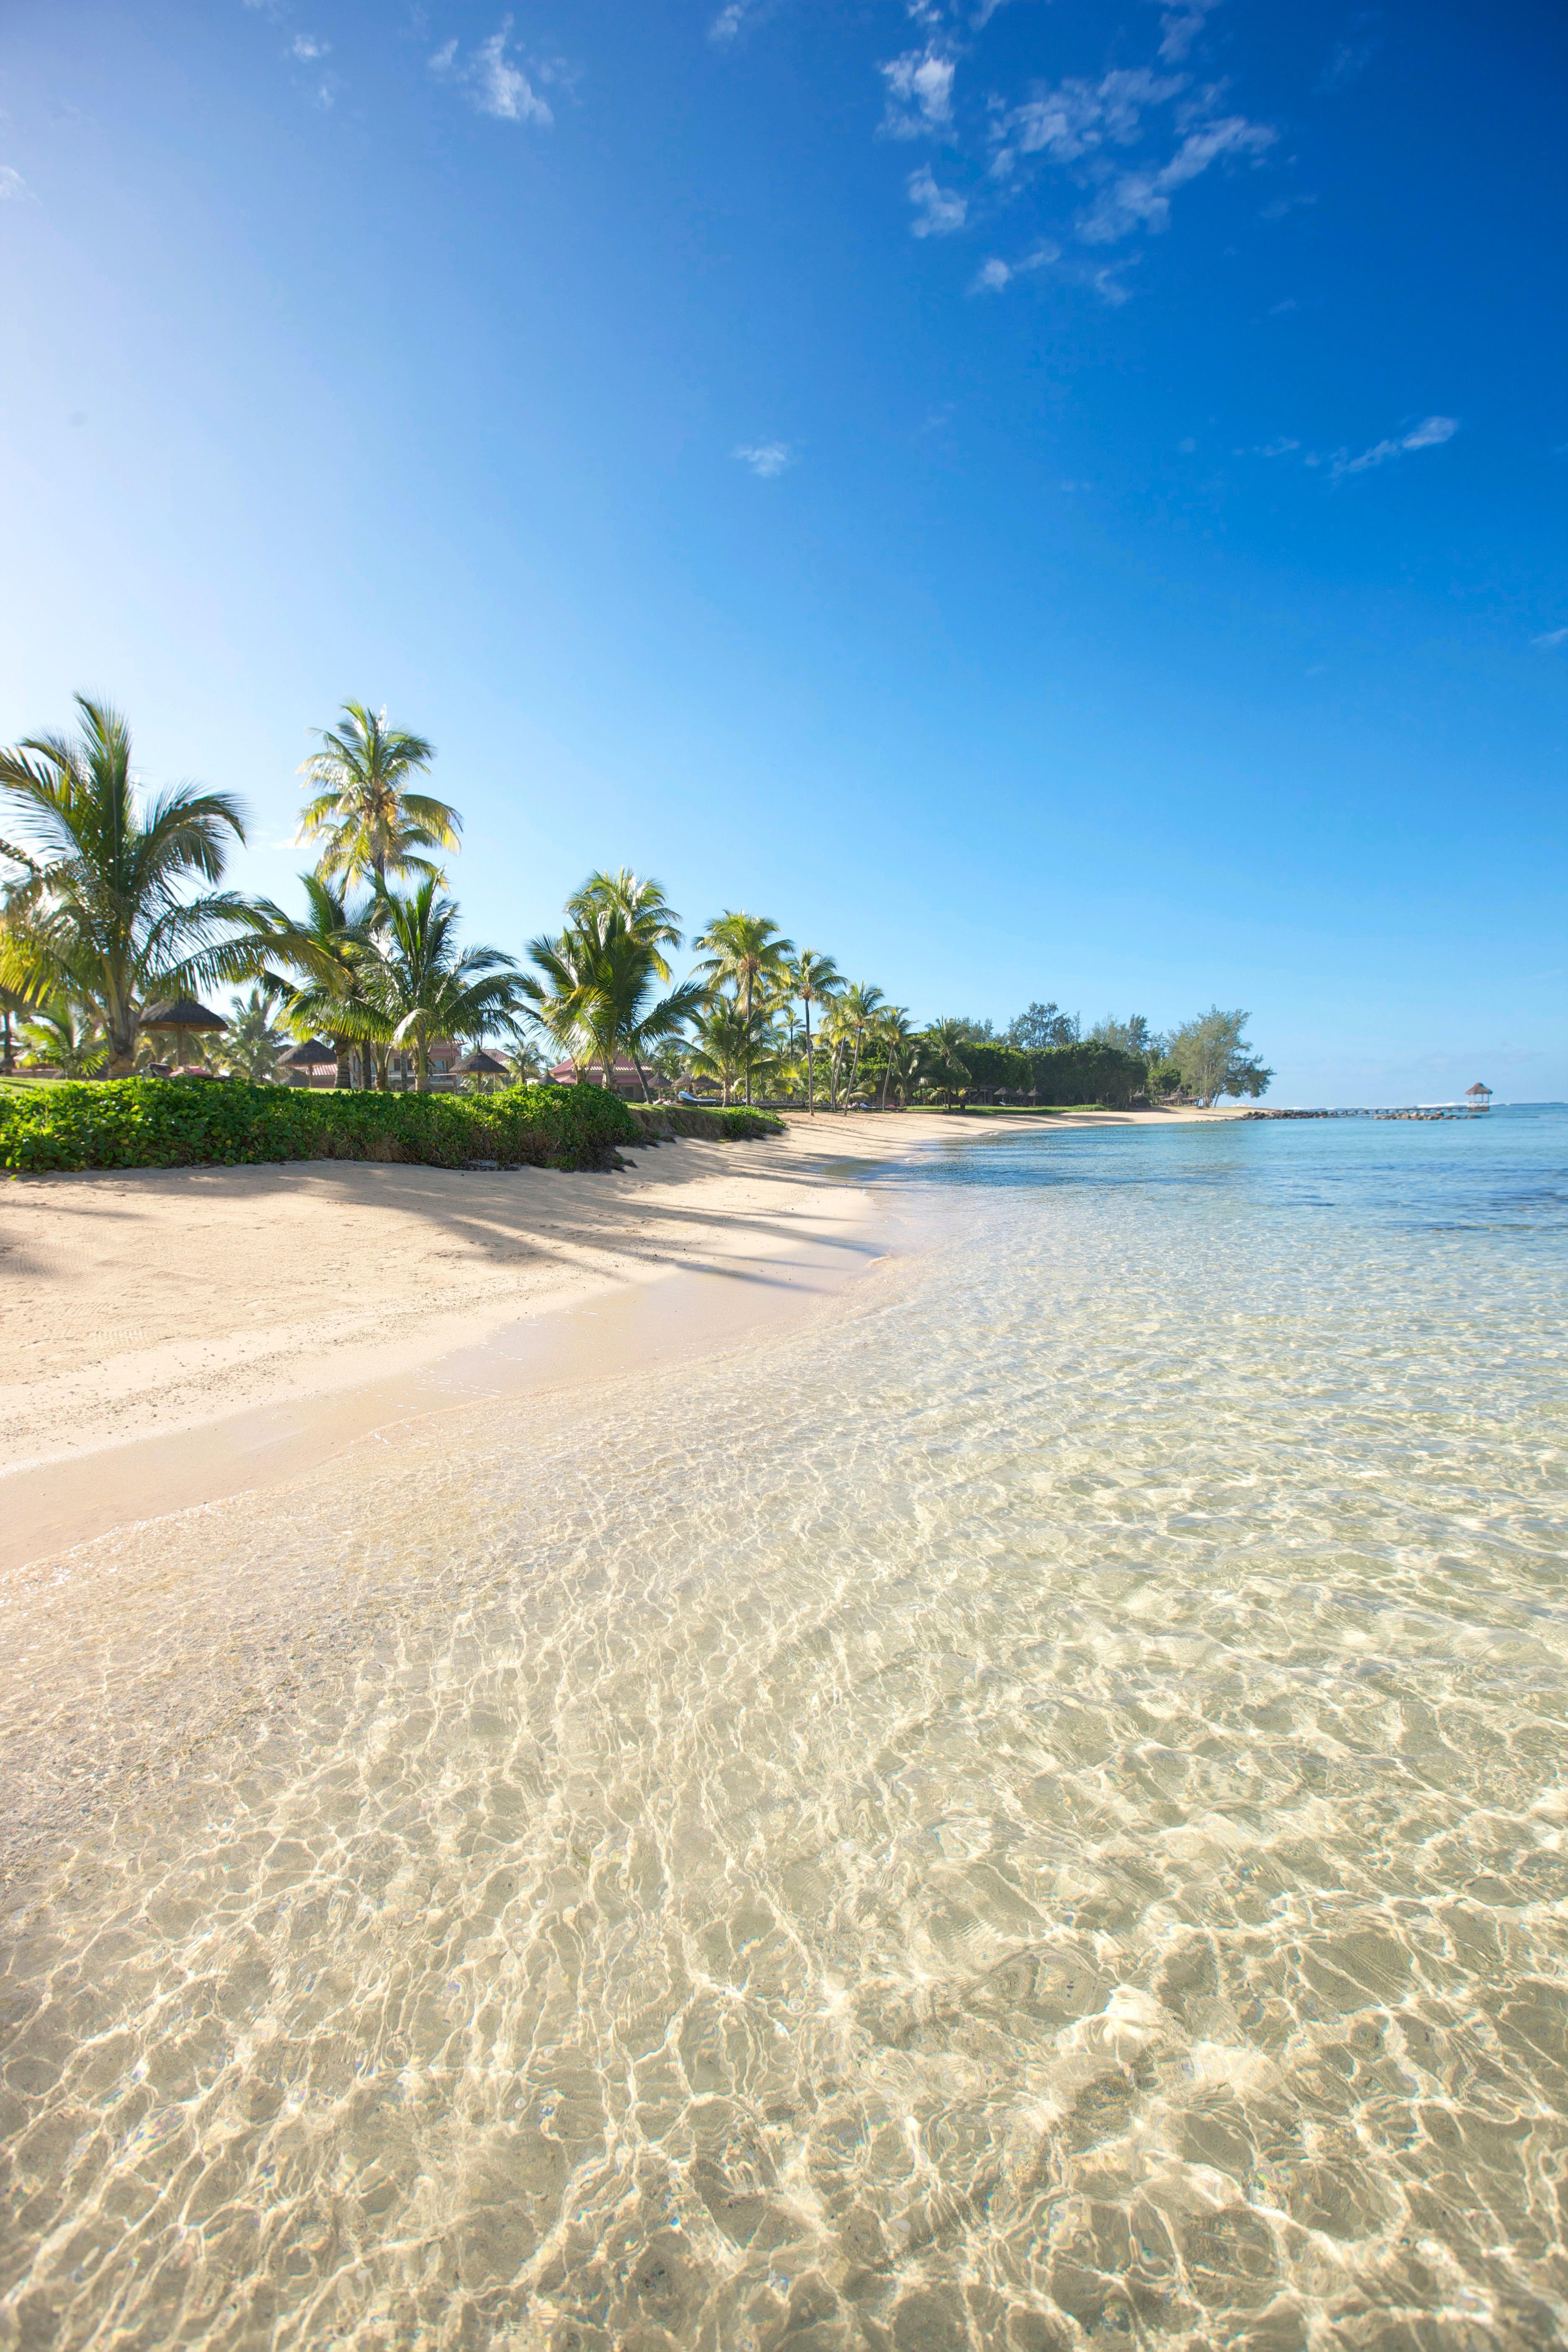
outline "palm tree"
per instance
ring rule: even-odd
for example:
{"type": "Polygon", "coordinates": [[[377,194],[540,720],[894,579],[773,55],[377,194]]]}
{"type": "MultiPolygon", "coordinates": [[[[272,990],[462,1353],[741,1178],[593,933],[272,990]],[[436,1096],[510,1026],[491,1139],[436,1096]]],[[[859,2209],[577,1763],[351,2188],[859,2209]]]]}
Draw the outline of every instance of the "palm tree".
{"type": "Polygon", "coordinates": [[[352,1052],[359,1046],[367,1086],[371,1083],[370,1059],[374,1043],[385,1040],[387,1031],[376,989],[373,940],[381,908],[373,898],[352,908],[343,894],[317,874],[300,877],[308,901],[303,920],[295,919],[269,901],[259,901],[255,911],[272,964],[282,963],[292,979],[270,968],[267,975],[274,992],[281,996],[288,1023],[301,1038],[323,1034],[333,1041],[339,1089],[352,1086],[352,1052]]]}
{"type": "Polygon", "coordinates": [[[0,802],[10,816],[0,854],[22,871],[6,901],[9,919],[0,941],[0,988],[35,995],[63,988],[93,1008],[107,1034],[109,1076],[127,1075],[135,1067],[139,1013],[148,999],[250,976],[258,962],[250,907],[235,894],[201,888],[222,876],[228,837],[246,839],[241,808],[231,796],[184,784],[145,800],[132,777],[132,740],[125,719],[108,705],[78,696],[82,734],[28,739],[0,754],[0,802]]]}
{"type": "Polygon", "coordinates": [[[405,789],[409,777],[430,768],[436,749],[426,738],[387,727],[385,707],[376,715],[357,702],[344,702],[338,729],[317,731],[323,748],[303,762],[300,772],[323,788],[301,813],[299,840],[324,843],[318,868],[322,877],[362,877],[379,885],[390,875],[436,875],[438,869],[419,851],[458,847],[462,820],[447,803],[405,789]]]}
{"type": "Polygon", "coordinates": [[[753,1074],[765,1075],[774,1059],[768,1051],[770,1026],[759,1014],[746,1015],[735,1000],[721,997],[711,1001],[696,1023],[696,1042],[691,1056],[692,1070],[715,1077],[721,1085],[724,1105],[728,1107],[735,1086],[743,1082],[749,1104],[753,1074]]]}
{"type": "Polygon", "coordinates": [[[947,1108],[952,1108],[953,1081],[962,1086],[967,1084],[970,1073],[961,1050],[968,1036],[968,1025],[961,1019],[950,1017],[929,1024],[922,1039],[922,1061],[927,1068],[941,1075],[946,1089],[947,1108]]]}
{"type": "Polygon", "coordinates": [[[900,1092],[902,1099],[902,1084],[918,1053],[918,1039],[907,1008],[888,1005],[878,1013],[872,1025],[872,1035],[885,1055],[879,1107],[886,1110],[889,1082],[897,1073],[900,1082],[900,1092]]]}
{"type": "Polygon", "coordinates": [[[437,877],[429,874],[412,894],[405,898],[382,886],[377,889],[381,953],[367,964],[367,987],[393,1044],[413,1048],[418,1092],[429,1091],[428,1053],[431,1041],[438,1036],[478,1037],[489,1028],[504,1026],[521,1007],[520,980],[514,961],[491,946],[458,947],[456,902],[439,893],[437,877]]]}
{"type": "Polygon", "coordinates": [[[858,1082],[860,1063],[868,1035],[884,1001],[881,990],[872,984],[857,984],[846,990],[839,1005],[842,1021],[853,1043],[853,1065],[847,1090],[848,1097],[853,1098],[858,1082]]]}
{"type": "Polygon", "coordinates": [[[789,996],[802,1004],[805,1016],[805,1058],[809,1115],[815,1116],[814,1067],[811,1025],[812,1003],[829,1000],[840,993],[846,984],[833,959],[804,948],[786,967],[784,980],[789,996]]]}
{"type": "Polygon", "coordinates": [[[24,1038],[41,1058],[59,1069],[63,1078],[75,1079],[94,1076],[108,1058],[108,1040],[94,1013],[61,992],[27,1014],[21,1026],[24,1038]]]}
{"type": "Polygon", "coordinates": [[[273,1024],[273,996],[264,986],[254,986],[247,998],[235,997],[223,1053],[231,1068],[253,1084],[275,1083],[282,1054],[289,1042],[288,1033],[273,1024]]]}
{"type": "Polygon", "coordinates": [[[629,933],[652,950],[651,968],[660,980],[668,982],[671,970],[662,952],[665,947],[679,948],[681,942],[680,918],[670,905],[662,885],[651,877],[640,877],[625,866],[613,876],[601,871],[592,874],[566,903],[565,912],[572,921],[583,921],[591,910],[617,915],[629,933]]]}
{"type": "MultiPolygon", "coordinates": [[[[715,986],[731,985],[742,1015],[749,1024],[759,982],[777,982],[783,978],[794,946],[771,919],[728,909],[696,940],[696,945],[710,951],[699,969],[710,974],[715,986]]],[[[751,1077],[748,1065],[745,1099],[751,1102],[751,1077]]]]}
{"type": "Polygon", "coordinates": [[[700,1011],[707,991],[695,978],[650,1003],[656,978],[668,976],[658,940],[635,932],[617,910],[580,892],[571,904],[578,918],[558,938],[542,937],[530,942],[528,953],[541,977],[526,976],[521,984],[540,1026],[566,1051],[602,1066],[605,1087],[613,1089],[616,1058],[625,1051],[636,1067],[645,1100],[652,1099],[642,1058],[648,1049],[678,1034],[700,1011]]]}

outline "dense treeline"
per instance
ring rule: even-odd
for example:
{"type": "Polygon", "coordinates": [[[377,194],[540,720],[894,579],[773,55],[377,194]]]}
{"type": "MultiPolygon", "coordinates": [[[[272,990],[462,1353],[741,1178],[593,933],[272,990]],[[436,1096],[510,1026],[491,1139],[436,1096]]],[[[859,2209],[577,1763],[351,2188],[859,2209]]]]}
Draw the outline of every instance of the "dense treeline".
{"type": "MultiPolygon", "coordinates": [[[[79,697],[79,734],[34,737],[0,754],[0,1014],[5,1071],[12,1069],[15,1026],[36,1057],[68,1080],[194,1071],[268,1086],[304,1066],[332,1067],[338,1092],[389,1093],[397,1076],[429,1092],[433,1047],[468,1045],[463,1068],[479,1094],[497,1076],[537,1083],[560,1056],[609,1090],[669,1095],[708,1083],[722,1099],[803,1101],[807,1108],[1005,1098],[1064,1104],[1260,1093],[1270,1075],[1245,1048],[1246,1014],[1214,1010],[1162,1038],[1142,1016],[1098,1024],[1086,1038],[1078,1017],[1037,1001],[999,1036],[989,1023],[946,1016],[921,1026],[872,983],[850,982],[831,957],[791,941],[770,918],[727,908],[695,937],[700,961],[679,983],[668,959],[683,943],[682,919],[658,882],[625,869],[594,873],[566,903],[561,929],[529,941],[524,963],[497,947],[464,942],[439,858],[460,846],[459,813],[416,785],[436,759],[433,744],[350,702],[310,755],[299,837],[317,853],[292,909],[220,887],[228,850],[245,839],[244,814],[231,796],[189,785],[149,796],[135,782],[127,723],[107,706],[79,697]],[[195,999],[221,983],[249,986],[224,1017],[195,999]]],[[[126,1132],[158,1122],[139,1097],[126,1132]]]]}

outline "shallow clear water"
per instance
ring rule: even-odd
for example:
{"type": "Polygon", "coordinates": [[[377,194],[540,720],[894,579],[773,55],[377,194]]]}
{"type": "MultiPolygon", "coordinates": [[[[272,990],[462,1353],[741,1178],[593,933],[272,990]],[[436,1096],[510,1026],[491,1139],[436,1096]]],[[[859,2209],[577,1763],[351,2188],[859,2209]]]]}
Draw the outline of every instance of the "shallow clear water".
{"type": "Polygon", "coordinates": [[[887,1208],[919,1251],[883,1263],[809,1328],[764,1349],[557,1403],[486,1407],[361,1472],[99,1544],[26,1580],[7,1608],[0,1725],[9,1840],[0,2111],[6,2152],[0,2342],[20,2346],[847,2347],[1531,2347],[1568,2340],[1568,1650],[1563,1430],[1568,1114],[1549,1110],[1453,1126],[1263,1125],[966,1141],[888,1180],[887,1208]]]}

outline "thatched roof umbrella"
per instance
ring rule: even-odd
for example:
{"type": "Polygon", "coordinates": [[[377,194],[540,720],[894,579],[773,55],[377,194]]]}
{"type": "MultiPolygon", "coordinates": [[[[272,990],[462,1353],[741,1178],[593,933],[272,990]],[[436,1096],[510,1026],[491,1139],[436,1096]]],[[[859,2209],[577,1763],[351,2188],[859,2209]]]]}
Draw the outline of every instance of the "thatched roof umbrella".
{"type": "Polygon", "coordinates": [[[310,1040],[301,1045],[284,1058],[284,1066],[308,1070],[317,1067],[335,1066],[337,1059],[336,1048],[320,1040],[310,1040]]]}
{"type": "Polygon", "coordinates": [[[477,1047],[462,1058],[457,1066],[458,1073],[464,1075],[506,1075],[506,1065],[484,1049],[477,1047]]]}
{"type": "Polygon", "coordinates": [[[137,1024],[141,1029],[163,1031],[224,1033],[230,1026],[226,1020],[189,996],[181,996],[146,1009],[137,1024]]]}

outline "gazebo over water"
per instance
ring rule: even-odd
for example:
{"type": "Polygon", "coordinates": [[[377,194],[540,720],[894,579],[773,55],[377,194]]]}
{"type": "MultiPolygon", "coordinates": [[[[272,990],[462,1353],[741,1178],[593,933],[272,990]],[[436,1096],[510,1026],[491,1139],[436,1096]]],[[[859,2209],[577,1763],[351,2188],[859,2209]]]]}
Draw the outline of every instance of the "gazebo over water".
{"type": "Polygon", "coordinates": [[[1493,1091],[1482,1082],[1477,1081],[1467,1089],[1465,1098],[1468,1107],[1474,1111],[1484,1111],[1489,1108],[1493,1091]]]}

